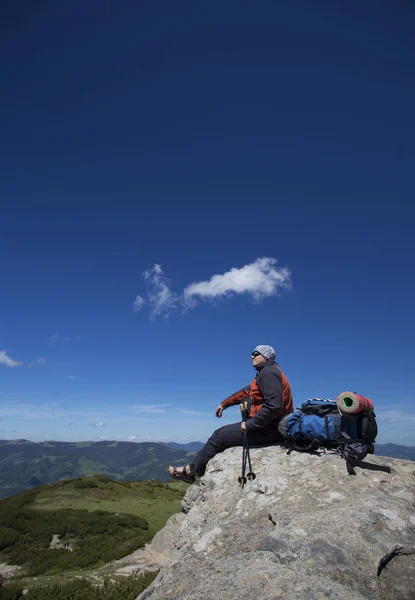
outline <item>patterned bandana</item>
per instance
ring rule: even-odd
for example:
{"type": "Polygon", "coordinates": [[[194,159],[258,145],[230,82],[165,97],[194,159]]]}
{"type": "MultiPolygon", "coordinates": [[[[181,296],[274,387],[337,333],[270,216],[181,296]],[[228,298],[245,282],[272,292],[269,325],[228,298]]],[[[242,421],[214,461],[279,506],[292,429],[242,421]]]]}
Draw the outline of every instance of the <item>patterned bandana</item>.
{"type": "Polygon", "coordinates": [[[263,357],[271,361],[275,361],[276,355],[274,350],[272,346],[266,345],[258,345],[254,350],[254,351],[258,351],[263,357]]]}

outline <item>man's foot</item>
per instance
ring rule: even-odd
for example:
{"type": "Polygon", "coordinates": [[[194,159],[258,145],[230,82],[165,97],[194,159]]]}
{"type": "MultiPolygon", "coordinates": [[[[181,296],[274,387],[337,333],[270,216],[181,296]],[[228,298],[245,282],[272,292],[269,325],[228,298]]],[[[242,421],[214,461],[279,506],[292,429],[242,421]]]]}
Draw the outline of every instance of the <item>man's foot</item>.
{"type": "Polygon", "coordinates": [[[195,482],[195,476],[192,472],[189,465],[184,466],[186,467],[177,467],[169,466],[167,470],[170,477],[177,480],[185,482],[190,484],[195,482]]]}

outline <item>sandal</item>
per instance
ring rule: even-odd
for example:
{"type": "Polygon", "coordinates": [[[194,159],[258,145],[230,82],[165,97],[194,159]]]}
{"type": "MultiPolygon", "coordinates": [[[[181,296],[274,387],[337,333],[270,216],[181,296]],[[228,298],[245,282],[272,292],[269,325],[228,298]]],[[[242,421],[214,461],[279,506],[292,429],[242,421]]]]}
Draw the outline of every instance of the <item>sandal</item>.
{"type": "Polygon", "coordinates": [[[183,467],[183,470],[177,471],[177,467],[173,467],[173,471],[171,473],[167,467],[167,472],[169,476],[176,480],[182,481],[190,484],[195,483],[195,475],[186,473],[186,469],[187,468],[183,467]]]}

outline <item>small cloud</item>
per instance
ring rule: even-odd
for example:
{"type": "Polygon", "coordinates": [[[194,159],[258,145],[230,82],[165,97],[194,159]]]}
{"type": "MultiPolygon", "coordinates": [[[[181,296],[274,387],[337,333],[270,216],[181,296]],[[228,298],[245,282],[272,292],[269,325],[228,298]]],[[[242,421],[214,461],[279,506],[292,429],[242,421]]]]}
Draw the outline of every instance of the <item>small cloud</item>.
{"type": "Polygon", "coordinates": [[[134,441],[145,442],[149,442],[147,441],[153,442],[155,441],[153,437],[148,436],[132,435],[123,439],[125,439],[128,441],[134,441]]]}
{"type": "Polygon", "coordinates": [[[94,424],[90,424],[92,423],[88,424],[92,427],[102,427],[106,426],[105,422],[101,421],[98,422],[94,424]]]}
{"type": "Polygon", "coordinates": [[[68,426],[72,426],[74,424],[72,422],[68,424],[68,426]]]}
{"type": "Polygon", "coordinates": [[[190,284],[185,289],[183,293],[185,305],[189,308],[194,307],[197,299],[208,299],[225,298],[237,294],[246,294],[251,296],[254,301],[258,302],[267,297],[277,295],[281,289],[289,289],[291,285],[291,274],[287,268],[277,268],[277,259],[268,257],[262,257],[240,268],[233,268],[222,274],[214,275],[208,280],[190,284]]]}
{"type": "Polygon", "coordinates": [[[4,430],[0,430],[0,439],[8,439],[11,437],[9,436],[16,437],[12,434],[16,434],[17,430],[13,429],[2,429],[4,430]]]}
{"type": "Polygon", "coordinates": [[[79,378],[75,376],[71,375],[67,375],[65,378],[68,380],[78,380],[79,378]]]}
{"type": "Polygon", "coordinates": [[[0,351],[0,365],[4,365],[9,368],[20,366],[22,363],[18,361],[16,361],[12,359],[7,355],[6,351],[2,350],[4,351],[0,351]]]}
{"type": "Polygon", "coordinates": [[[76,336],[76,339],[79,343],[81,340],[80,336],[76,336]]]}
{"type": "Polygon", "coordinates": [[[132,409],[141,413],[165,413],[166,411],[165,407],[169,406],[169,404],[156,404],[152,405],[142,405],[144,406],[136,405],[132,409]]]}
{"type": "Polygon", "coordinates": [[[28,367],[30,368],[34,366],[43,364],[47,364],[47,361],[45,357],[41,357],[36,360],[30,363],[29,363],[28,367]]]}
{"type": "Polygon", "coordinates": [[[209,413],[206,413],[184,409],[178,409],[182,412],[188,415],[197,416],[213,416],[209,413]]]}
{"type": "Polygon", "coordinates": [[[145,301],[141,296],[137,295],[133,304],[133,312],[139,312],[145,303],[145,301]]]}
{"type": "Polygon", "coordinates": [[[154,264],[152,269],[148,270],[143,273],[144,278],[147,283],[148,293],[148,297],[150,308],[150,317],[153,319],[158,316],[168,317],[171,311],[177,308],[178,301],[178,297],[176,293],[172,292],[170,288],[171,282],[164,274],[160,265],[154,264]]]}
{"type": "MultiPolygon", "coordinates": [[[[53,345],[59,342],[68,342],[72,340],[72,338],[68,336],[61,336],[60,334],[56,333],[50,337],[48,341],[49,345],[53,345]]],[[[77,338],[79,342],[78,336],[77,337],[77,338]]]]}

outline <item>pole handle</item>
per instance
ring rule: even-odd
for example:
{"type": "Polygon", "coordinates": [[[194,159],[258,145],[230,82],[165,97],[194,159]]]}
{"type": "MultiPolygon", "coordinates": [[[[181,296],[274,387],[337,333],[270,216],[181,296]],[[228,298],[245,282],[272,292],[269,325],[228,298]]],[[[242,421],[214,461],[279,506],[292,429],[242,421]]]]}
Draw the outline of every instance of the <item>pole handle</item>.
{"type": "Polygon", "coordinates": [[[240,408],[243,422],[246,422],[248,415],[248,403],[249,402],[245,401],[240,404],[240,408]]]}

